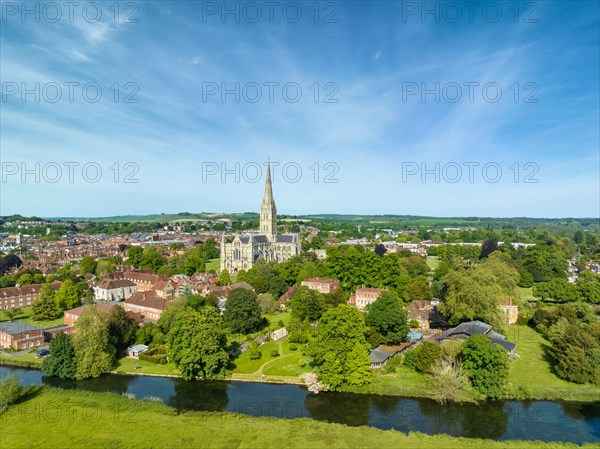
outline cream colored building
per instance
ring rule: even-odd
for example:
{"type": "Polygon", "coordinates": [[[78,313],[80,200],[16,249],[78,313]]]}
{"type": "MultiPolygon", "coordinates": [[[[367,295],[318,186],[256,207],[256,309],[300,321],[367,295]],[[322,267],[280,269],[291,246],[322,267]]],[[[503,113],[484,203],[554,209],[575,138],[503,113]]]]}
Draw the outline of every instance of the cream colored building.
{"type": "Polygon", "coordinates": [[[273,261],[282,262],[301,252],[300,238],[298,234],[277,234],[277,212],[272,190],[270,166],[268,164],[265,187],[265,191],[260,211],[260,225],[259,234],[246,234],[236,235],[231,242],[227,242],[224,233],[221,240],[221,247],[220,264],[221,270],[226,269],[232,274],[236,274],[240,270],[249,270],[259,258],[269,262],[273,261]]]}

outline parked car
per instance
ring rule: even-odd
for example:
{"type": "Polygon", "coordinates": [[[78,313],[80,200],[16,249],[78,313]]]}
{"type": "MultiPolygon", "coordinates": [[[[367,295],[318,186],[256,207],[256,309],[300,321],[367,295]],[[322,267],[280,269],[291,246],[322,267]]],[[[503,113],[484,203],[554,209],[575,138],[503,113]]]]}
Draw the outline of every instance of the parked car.
{"type": "Polygon", "coordinates": [[[40,349],[40,350],[36,352],[36,358],[46,357],[50,355],[50,351],[51,350],[43,348],[45,349],[40,349]]]}

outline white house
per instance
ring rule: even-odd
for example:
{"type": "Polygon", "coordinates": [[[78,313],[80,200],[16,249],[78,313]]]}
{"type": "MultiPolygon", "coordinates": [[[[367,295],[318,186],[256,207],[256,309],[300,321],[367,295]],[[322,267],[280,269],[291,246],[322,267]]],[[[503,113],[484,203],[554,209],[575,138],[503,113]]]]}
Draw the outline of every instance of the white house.
{"type": "Polygon", "coordinates": [[[94,285],[94,292],[96,300],[107,301],[124,301],[133,295],[137,289],[135,283],[129,280],[122,279],[118,280],[105,279],[94,285]]]}

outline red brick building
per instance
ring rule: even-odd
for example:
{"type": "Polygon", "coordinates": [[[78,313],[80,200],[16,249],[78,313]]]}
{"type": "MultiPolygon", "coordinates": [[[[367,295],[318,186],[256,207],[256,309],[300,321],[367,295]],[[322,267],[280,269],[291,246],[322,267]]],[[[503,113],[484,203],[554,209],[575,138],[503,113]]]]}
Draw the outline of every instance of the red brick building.
{"type": "Polygon", "coordinates": [[[160,296],[153,290],[152,291],[138,292],[133,295],[124,302],[124,307],[126,311],[130,311],[138,314],[147,319],[154,321],[158,320],[166,308],[170,305],[171,301],[170,301],[160,296]]]}
{"type": "Polygon", "coordinates": [[[0,347],[5,348],[12,348],[16,350],[20,350],[29,348],[43,344],[45,340],[44,337],[43,330],[27,323],[9,321],[0,323],[0,347]]]}
{"type": "MultiPolygon", "coordinates": [[[[16,308],[21,308],[31,306],[39,297],[39,293],[41,289],[45,284],[34,284],[30,285],[26,285],[18,287],[12,287],[0,288],[0,310],[6,310],[16,308]]],[[[61,285],[61,282],[57,281],[51,284],[55,291],[59,289],[61,285]]]]}

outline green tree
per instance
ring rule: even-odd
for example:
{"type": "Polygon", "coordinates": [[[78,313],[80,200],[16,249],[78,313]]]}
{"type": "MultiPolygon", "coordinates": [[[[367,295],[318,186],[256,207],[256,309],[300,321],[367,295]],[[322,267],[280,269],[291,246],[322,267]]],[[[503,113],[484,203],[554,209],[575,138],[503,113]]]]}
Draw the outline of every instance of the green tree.
{"type": "Polygon", "coordinates": [[[128,316],[123,307],[115,304],[110,311],[107,319],[108,329],[110,337],[109,339],[111,346],[115,348],[116,358],[123,354],[128,347],[135,342],[136,334],[138,326],[135,320],[128,316]]]}
{"type": "Polygon", "coordinates": [[[269,313],[273,313],[279,310],[279,304],[273,297],[270,293],[263,293],[258,295],[257,299],[262,313],[268,314],[269,313]]]}
{"type": "Polygon", "coordinates": [[[384,337],[388,343],[397,343],[406,338],[409,330],[407,319],[407,313],[406,309],[402,307],[402,303],[397,295],[390,291],[384,291],[375,302],[367,307],[367,312],[365,316],[365,320],[366,324],[372,327],[384,337]]]}
{"type": "Polygon", "coordinates": [[[163,333],[166,335],[168,334],[177,316],[185,311],[188,306],[188,298],[182,297],[178,297],[164,310],[159,319],[157,323],[163,333]]]}
{"type": "Polygon", "coordinates": [[[221,286],[226,286],[230,284],[231,284],[231,278],[229,273],[227,269],[223,269],[220,274],[219,276],[218,285],[221,286]]]}
{"type": "Polygon", "coordinates": [[[51,284],[46,284],[41,287],[38,299],[32,304],[33,318],[36,320],[48,320],[56,318],[60,314],[57,310],[55,299],[55,292],[51,284]]]}
{"type": "Polygon", "coordinates": [[[111,370],[115,354],[115,350],[110,343],[110,339],[106,317],[96,306],[86,306],[86,310],[81,315],[75,324],[75,333],[72,338],[73,346],[75,351],[76,367],[76,378],[81,379],[92,377],[97,377],[102,374],[111,370]]]}
{"type": "Polygon", "coordinates": [[[425,341],[414,350],[416,354],[414,362],[414,368],[421,373],[431,373],[440,363],[442,359],[442,350],[439,345],[429,341],[425,341]]]}
{"type": "Polygon", "coordinates": [[[90,274],[94,274],[96,271],[97,262],[96,261],[93,257],[89,256],[84,256],[80,261],[78,265],[79,265],[80,275],[90,274]]]}
{"type": "Polygon", "coordinates": [[[61,312],[65,310],[69,310],[77,307],[81,305],[81,294],[79,290],[75,284],[70,279],[66,279],[56,293],[55,298],[56,308],[61,312]]]}
{"type": "Polygon", "coordinates": [[[98,278],[103,278],[109,274],[116,271],[116,264],[108,259],[100,259],[97,263],[95,273],[98,278]]]}
{"type": "Polygon", "coordinates": [[[365,339],[366,328],[362,314],[356,308],[346,305],[340,305],[335,308],[328,309],[321,318],[314,338],[307,348],[308,355],[312,356],[316,364],[320,366],[320,380],[332,390],[339,390],[344,384],[363,385],[372,382],[368,352],[369,346],[365,339]]]}
{"type": "Polygon", "coordinates": [[[190,380],[200,376],[207,379],[223,378],[228,361],[228,357],[225,349],[227,342],[226,335],[223,329],[223,322],[218,312],[212,308],[206,308],[199,311],[187,310],[178,316],[167,337],[170,358],[177,366],[181,373],[183,379],[190,380]]]}
{"type": "Polygon", "coordinates": [[[504,392],[504,387],[508,378],[509,366],[508,356],[504,350],[496,345],[485,335],[473,335],[464,343],[461,355],[462,364],[473,386],[477,391],[486,396],[492,398],[497,398],[503,396],[504,392]]]}
{"type": "Polygon", "coordinates": [[[257,296],[254,292],[241,288],[236,288],[231,291],[228,296],[223,317],[228,324],[232,333],[241,333],[245,334],[258,331],[264,325],[264,321],[261,317],[261,311],[257,300],[257,296]]]}
{"type": "Polygon", "coordinates": [[[127,249],[127,262],[136,268],[140,268],[142,261],[142,256],[144,251],[142,247],[138,246],[132,246],[127,249]]]}
{"type": "Polygon", "coordinates": [[[23,389],[18,378],[14,375],[10,375],[0,379],[0,410],[4,410],[17,401],[23,394],[23,389]]]}
{"type": "Polygon", "coordinates": [[[157,272],[162,266],[166,264],[166,260],[161,251],[159,247],[152,245],[144,247],[143,252],[141,257],[140,268],[151,269],[157,272]]]}
{"type": "Polygon", "coordinates": [[[70,337],[67,335],[61,332],[52,339],[49,346],[50,350],[50,356],[45,359],[42,364],[42,371],[51,376],[55,376],[64,379],[74,379],[76,376],[76,364],[75,351],[70,337]]]}
{"type": "Polygon", "coordinates": [[[297,316],[300,320],[312,322],[317,321],[322,315],[325,310],[325,301],[322,293],[304,286],[300,286],[286,306],[292,309],[292,315],[297,316]]]}

